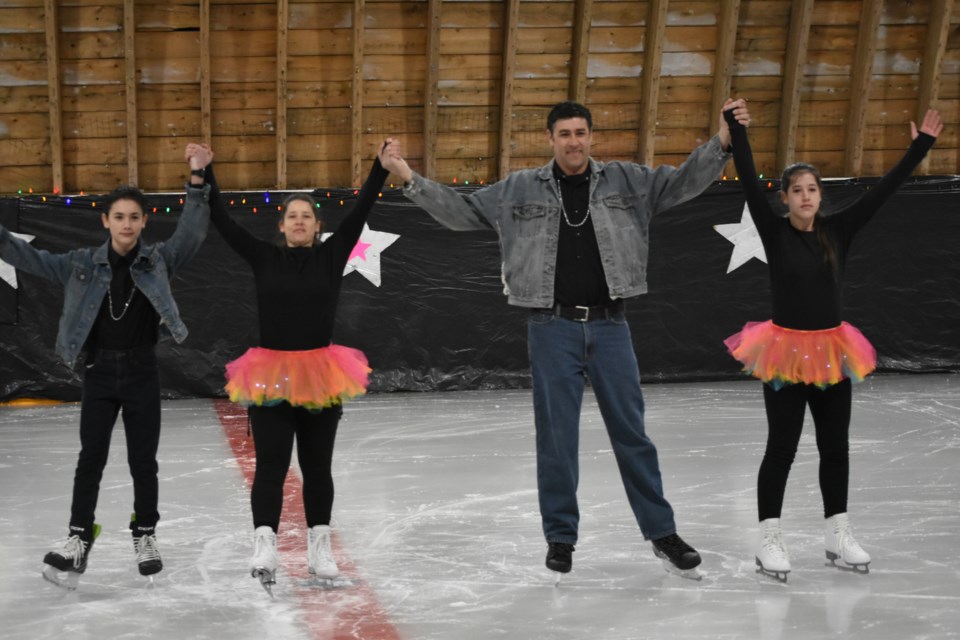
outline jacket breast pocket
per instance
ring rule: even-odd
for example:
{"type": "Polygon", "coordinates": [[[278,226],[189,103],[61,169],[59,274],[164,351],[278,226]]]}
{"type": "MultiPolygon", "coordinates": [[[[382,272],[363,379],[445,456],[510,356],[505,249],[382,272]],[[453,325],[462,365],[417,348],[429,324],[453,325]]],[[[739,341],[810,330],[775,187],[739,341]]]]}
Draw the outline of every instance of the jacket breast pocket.
{"type": "Polygon", "coordinates": [[[615,194],[602,198],[602,206],[608,214],[614,229],[632,234],[642,225],[642,217],[638,209],[638,200],[636,196],[615,194]]]}
{"type": "Polygon", "coordinates": [[[73,269],[72,279],[84,285],[88,285],[92,279],[93,275],[92,271],[90,269],[74,264],[73,269]]]}
{"type": "Polygon", "coordinates": [[[513,222],[516,227],[517,235],[522,236],[533,236],[540,235],[543,231],[547,219],[551,217],[551,214],[555,215],[558,209],[547,205],[535,203],[519,205],[513,207],[513,222]]]}

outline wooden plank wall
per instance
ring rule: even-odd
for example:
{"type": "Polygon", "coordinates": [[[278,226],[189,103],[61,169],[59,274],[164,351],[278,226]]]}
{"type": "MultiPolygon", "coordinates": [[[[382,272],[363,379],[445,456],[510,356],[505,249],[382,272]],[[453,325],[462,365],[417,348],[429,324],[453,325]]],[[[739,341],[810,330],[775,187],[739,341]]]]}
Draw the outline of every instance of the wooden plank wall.
{"type": "Polygon", "coordinates": [[[676,164],[717,129],[716,107],[727,93],[748,98],[754,113],[752,136],[760,170],[771,176],[796,159],[818,164],[825,176],[879,175],[899,157],[909,140],[908,122],[932,103],[942,111],[948,127],[921,171],[933,174],[960,174],[960,0],[805,0],[638,1],[634,0],[168,0],[4,0],[0,7],[0,192],[105,191],[130,180],[148,191],[181,190],[186,174],[181,152],[189,140],[209,140],[216,149],[219,180],[229,189],[303,188],[356,185],[363,178],[379,143],[389,134],[402,137],[411,165],[446,183],[490,182],[506,171],[540,165],[550,158],[544,135],[546,110],[556,102],[578,95],[594,112],[596,157],[676,164]],[[729,77],[717,78],[717,69],[730,69],[729,77]]]}

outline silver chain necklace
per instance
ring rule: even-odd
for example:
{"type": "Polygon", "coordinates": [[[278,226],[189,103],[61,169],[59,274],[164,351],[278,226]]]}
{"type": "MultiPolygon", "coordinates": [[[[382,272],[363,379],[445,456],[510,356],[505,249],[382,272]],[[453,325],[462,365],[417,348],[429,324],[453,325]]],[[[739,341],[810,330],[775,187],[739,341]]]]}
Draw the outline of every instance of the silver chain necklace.
{"type": "Polygon", "coordinates": [[[126,313],[137,290],[136,286],[132,286],[131,292],[119,316],[115,316],[113,310],[113,305],[111,287],[108,286],[108,309],[110,317],[114,321],[120,321],[126,313]]]}
{"type": "Polygon", "coordinates": [[[559,180],[556,181],[555,187],[560,205],[561,212],[566,224],[572,228],[577,228],[582,226],[586,223],[590,216],[591,211],[588,203],[586,214],[580,222],[575,224],[571,222],[565,209],[561,190],[559,180]]]}

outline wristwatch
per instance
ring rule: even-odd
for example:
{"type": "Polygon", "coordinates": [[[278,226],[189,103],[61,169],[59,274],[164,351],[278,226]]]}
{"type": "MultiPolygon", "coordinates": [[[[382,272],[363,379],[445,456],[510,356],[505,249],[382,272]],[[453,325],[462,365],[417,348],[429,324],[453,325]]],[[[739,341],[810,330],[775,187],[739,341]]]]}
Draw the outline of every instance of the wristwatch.
{"type": "Polygon", "coordinates": [[[205,174],[205,170],[203,169],[193,169],[190,173],[191,176],[195,176],[197,177],[204,178],[205,174]]]}

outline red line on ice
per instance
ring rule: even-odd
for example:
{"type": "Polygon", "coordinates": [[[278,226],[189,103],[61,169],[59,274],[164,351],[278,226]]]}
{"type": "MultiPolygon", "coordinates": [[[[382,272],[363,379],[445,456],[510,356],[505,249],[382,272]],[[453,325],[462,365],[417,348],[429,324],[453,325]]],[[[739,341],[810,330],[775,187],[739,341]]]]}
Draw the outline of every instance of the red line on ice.
{"type": "MultiPolygon", "coordinates": [[[[296,473],[289,473],[284,486],[284,499],[278,543],[281,567],[275,592],[291,589],[300,601],[304,620],[312,637],[325,640],[363,639],[368,640],[400,640],[400,635],[379,604],[372,589],[361,577],[358,570],[340,544],[335,531],[332,538],[333,552],[341,572],[341,578],[353,582],[352,586],[332,589],[324,589],[307,585],[310,579],[306,564],[306,524],[303,513],[302,484],[296,473]]],[[[255,460],[253,438],[247,436],[247,413],[245,408],[225,400],[215,400],[214,405],[225,433],[249,487],[254,480],[255,460]]]]}

